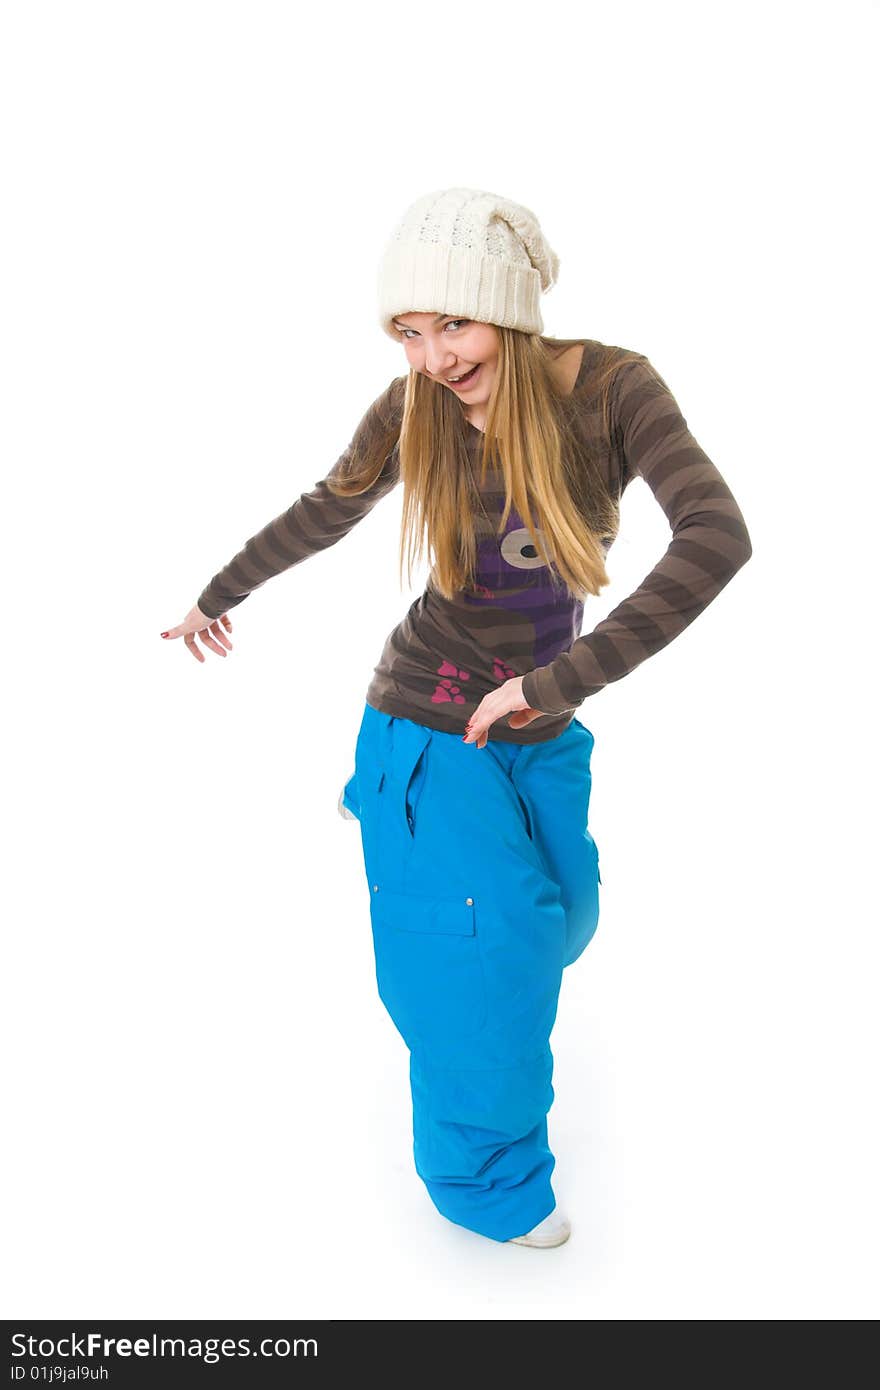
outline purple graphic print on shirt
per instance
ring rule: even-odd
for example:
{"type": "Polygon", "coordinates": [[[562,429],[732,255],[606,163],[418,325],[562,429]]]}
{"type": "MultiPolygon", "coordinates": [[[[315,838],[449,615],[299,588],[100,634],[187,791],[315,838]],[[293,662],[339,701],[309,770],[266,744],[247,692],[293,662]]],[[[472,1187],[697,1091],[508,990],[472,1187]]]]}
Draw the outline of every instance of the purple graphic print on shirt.
{"type": "Polygon", "coordinates": [[[534,632],[533,666],[546,665],[569,648],[580,633],[584,606],[569,593],[564,585],[552,586],[549,568],[539,555],[519,513],[512,507],[504,534],[484,537],[478,541],[476,570],[473,592],[464,592],[461,597],[465,603],[482,608],[494,606],[521,614],[531,622],[534,632]]]}

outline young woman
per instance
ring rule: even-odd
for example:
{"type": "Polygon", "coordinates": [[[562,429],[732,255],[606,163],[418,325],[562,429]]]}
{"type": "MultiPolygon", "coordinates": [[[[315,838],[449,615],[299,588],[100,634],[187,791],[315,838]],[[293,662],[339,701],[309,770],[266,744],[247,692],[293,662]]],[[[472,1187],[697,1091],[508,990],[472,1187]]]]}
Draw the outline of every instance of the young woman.
{"type": "Polygon", "coordinates": [[[398,481],[403,483],[400,565],[427,541],[433,558],[427,587],[389,636],[366,692],[352,775],[341,792],[339,810],[360,820],[379,994],[409,1050],[415,1166],[438,1210],[450,1220],[494,1240],[550,1248],[568,1239],[571,1224],[555,1202],[546,1117],[553,1099],[551,1038],[563,970],[580,956],[596,930],[599,913],[599,853],[588,827],[593,734],[574,714],[581,703],[664,647],[701,613],[752,554],[743,516],[723,478],[693,437],[670,390],[645,355],[587,339],[559,340],[543,336],[539,298],[556,280],[559,263],[531,210],[486,191],[451,188],[420,197],[401,218],[383,254],[379,278],[380,325],[402,346],[408,368],[369,406],[344,453],[323,480],[264,528],[211,580],[182,624],[161,635],[226,656],[231,608],[269,579],[341,539],[398,481]],[[651,487],[673,530],[668,549],[637,589],[587,635],[580,636],[585,600],[609,582],[604,560],[618,529],[620,496],[636,475],[651,487]]]}

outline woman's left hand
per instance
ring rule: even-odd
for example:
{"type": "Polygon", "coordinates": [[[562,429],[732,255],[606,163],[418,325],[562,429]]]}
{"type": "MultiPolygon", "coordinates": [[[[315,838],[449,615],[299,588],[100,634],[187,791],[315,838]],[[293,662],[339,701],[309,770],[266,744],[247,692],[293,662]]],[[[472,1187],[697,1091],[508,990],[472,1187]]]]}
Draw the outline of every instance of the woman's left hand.
{"type": "Polygon", "coordinates": [[[510,679],[486,696],[480,703],[466,726],[464,741],[468,743],[476,742],[478,748],[484,748],[488,740],[490,726],[510,712],[513,716],[507,721],[511,728],[521,728],[537,718],[546,716],[542,712],[529,707],[522,694],[522,676],[510,679]]]}

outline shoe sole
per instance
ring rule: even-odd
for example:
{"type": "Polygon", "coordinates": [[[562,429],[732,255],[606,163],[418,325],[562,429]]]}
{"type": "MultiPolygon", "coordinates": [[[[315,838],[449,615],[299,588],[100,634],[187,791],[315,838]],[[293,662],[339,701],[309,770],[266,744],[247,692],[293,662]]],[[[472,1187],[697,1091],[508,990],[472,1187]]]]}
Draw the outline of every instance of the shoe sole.
{"type": "Polygon", "coordinates": [[[566,1242],[571,1234],[571,1227],[557,1235],[532,1238],[528,1235],[510,1239],[507,1243],[513,1243],[535,1248],[554,1248],[566,1242]]]}

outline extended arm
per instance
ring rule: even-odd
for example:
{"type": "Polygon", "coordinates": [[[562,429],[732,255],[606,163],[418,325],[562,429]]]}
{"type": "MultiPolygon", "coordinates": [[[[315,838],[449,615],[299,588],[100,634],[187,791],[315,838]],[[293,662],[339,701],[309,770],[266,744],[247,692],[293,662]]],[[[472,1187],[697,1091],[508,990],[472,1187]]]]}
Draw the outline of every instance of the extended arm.
{"type": "Polygon", "coordinates": [[[334,495],[328,486],[328,479],[345,472],[354,449],[372,430],[383,428],[393,404],[396,382],[392,382],[361,419],[349,444],[328,475],[248,540],[242,550],[212,578],[197,600],[198,606],[207,617],[216,618],[240,602],[269,579],[341,540],[395,485],[399,478],[396,448],[390,453],[376,482],[369,490],[357,496],[343,497],[334,495]]]}

